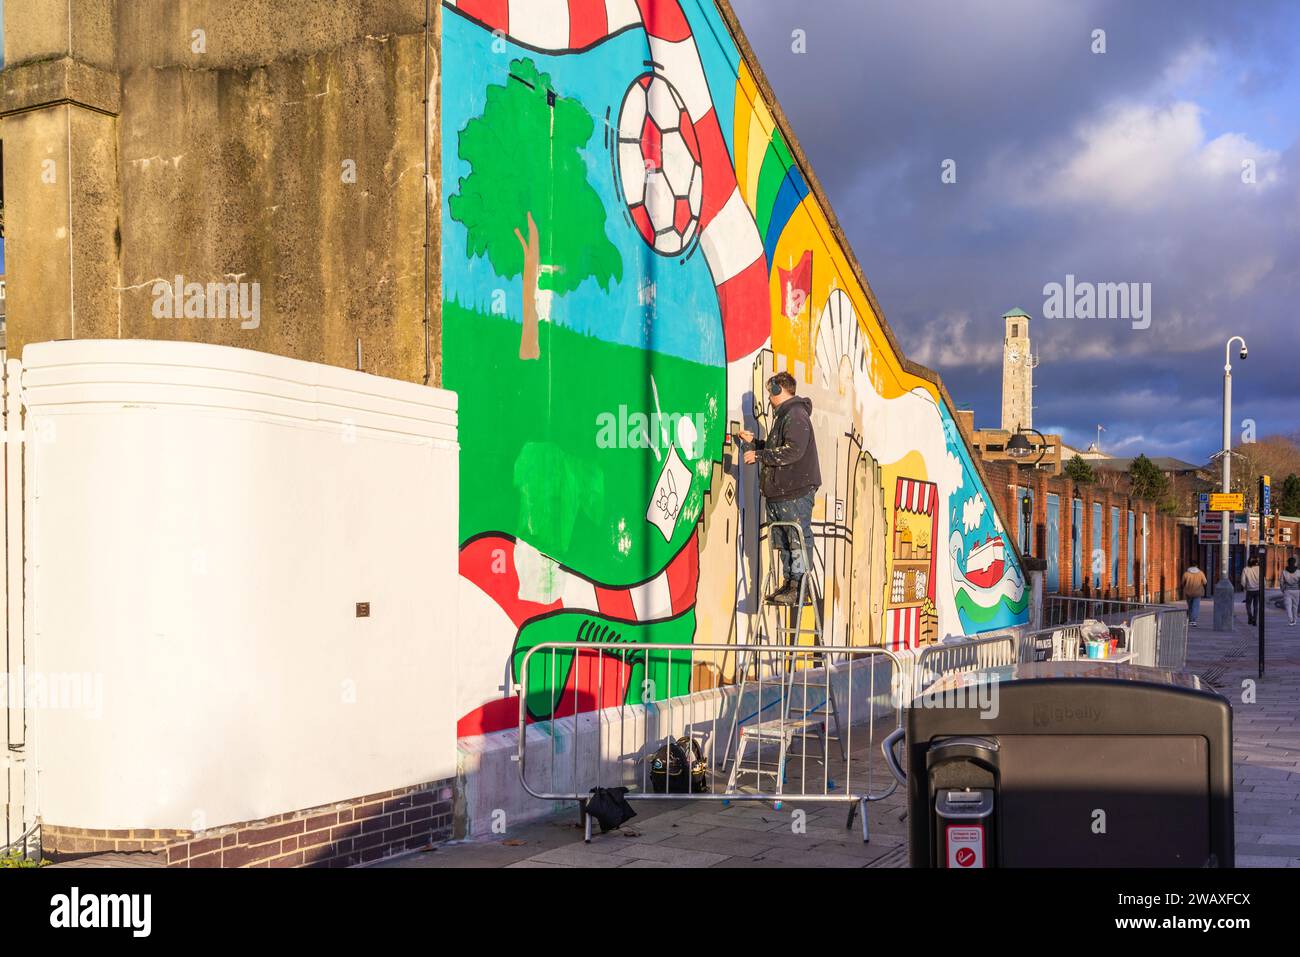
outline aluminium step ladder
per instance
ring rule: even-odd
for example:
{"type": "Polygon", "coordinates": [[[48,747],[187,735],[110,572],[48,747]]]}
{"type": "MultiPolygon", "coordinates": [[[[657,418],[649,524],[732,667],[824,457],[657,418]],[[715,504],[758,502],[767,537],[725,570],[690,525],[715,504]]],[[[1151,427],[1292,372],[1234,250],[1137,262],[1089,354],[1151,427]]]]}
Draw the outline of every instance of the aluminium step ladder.
{"type": "MultiPolygon", "coordinates": [[[[801,670],[795,664],[805,656],[764,654],[764,649],[803,647],[810,638],[809,649],[823,646],[822,596],[813,566],[802,577],[796,603],[788,606],[762,601],[756,642],[738,647],[736,709],[727,743],[729,752],[732,739],[737,741],[735,758],[731,766],[726,793],[736,793],[740,776],[750,774],[759,782],[765,777],[774,777],[776,796],[783,794],[789,759],[813,759],[822,764],[827,787],[831,785],[827,760],[830,740],[836,741],[842,761],[846,756],[837,701],[829,680],[812,687],[797,680],[801,670]],[[745,724],[739,714],[748,685],[758,687],[757,722],[745,724]],[[778,747],[776,765],[765,765],[762,760],[763,745],[778,747]],[[767,702],[766,687],[778,687],[778,698],[767,702]],[[811,752],[806,745],[809,734],[815,737],[819,747],[811,752]],[[765,719],[762,714],[776,705],[777,715],[765,719]],[[745,755],[752,750],[754,764],[745,765],[745,755]],[[811,608],[811,622],[805,625],[806,609],[811,608]],[[777,624],[769,625],[769,616],[776,618],[777,624]],[[820,693],[820,700],[811,700],[813,693],[820,693]],[[827,726],[833,721],[834,732],[827,726]]],[[[795,522],[769,522],[769,559],[763,594],[776,592],[779,562],[772,529],[783,527],[789,529],[800,549],[804,548],[802,528],[795,522]]],[[[820,652],[808,651],[808,665],[828,664],[820,652]]]]}

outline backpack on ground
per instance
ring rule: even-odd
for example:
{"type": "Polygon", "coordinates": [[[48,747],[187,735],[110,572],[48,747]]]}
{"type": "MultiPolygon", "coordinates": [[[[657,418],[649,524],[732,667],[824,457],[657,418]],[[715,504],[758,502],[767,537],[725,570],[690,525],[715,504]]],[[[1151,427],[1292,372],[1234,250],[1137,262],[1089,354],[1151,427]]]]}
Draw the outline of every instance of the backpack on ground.
{"type": "Polygon", "coordinates": [[[707,763],[698,742],[688,736],[683,736],[674,741],[670,739],[649,757],[649,777],[654,793],[707,793],[709,788],[707,763]]]}

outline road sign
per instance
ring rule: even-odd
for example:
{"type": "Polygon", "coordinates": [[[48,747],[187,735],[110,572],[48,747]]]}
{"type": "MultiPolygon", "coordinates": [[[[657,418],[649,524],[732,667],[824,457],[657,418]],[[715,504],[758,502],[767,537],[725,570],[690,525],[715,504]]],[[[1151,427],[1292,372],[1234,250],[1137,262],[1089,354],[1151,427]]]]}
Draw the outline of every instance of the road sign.
{"type": "Polygon", "coordinates": [[[1244,493],[1216,493],[1210,495],[1209,508],[1210,512],[1240,512],[1244,510],[1244,493]]]}
{"type": "Polygon", "coordinates": [[[1269,476],[1265,475],[1260,477],[1261,496],[1260,494],[1261,510],[1261,515],[1267,516],[1270,512],[1271,500],[1271,481],[1269,476]]]}

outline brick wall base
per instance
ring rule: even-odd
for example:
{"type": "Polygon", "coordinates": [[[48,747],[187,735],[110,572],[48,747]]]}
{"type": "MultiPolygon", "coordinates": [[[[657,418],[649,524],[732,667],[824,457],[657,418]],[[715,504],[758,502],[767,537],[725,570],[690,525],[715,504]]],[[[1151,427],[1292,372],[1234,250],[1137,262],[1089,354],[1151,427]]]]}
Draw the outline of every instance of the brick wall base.
{"type": "Polygon", "coordinates": [[[169,867],[346,867],[373,861],[451,838],[454,778],[371,795],[200,832],[166,829],[90,829],[41,823],[43,856],[55,861],[102,853],[138,853],[169,867]]]}

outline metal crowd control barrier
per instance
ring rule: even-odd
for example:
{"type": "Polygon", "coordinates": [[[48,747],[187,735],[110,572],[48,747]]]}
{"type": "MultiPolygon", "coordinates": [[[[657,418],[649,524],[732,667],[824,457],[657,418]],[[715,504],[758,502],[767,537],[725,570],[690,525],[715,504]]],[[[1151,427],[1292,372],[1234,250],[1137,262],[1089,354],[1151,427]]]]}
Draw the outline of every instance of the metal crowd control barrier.
{"type": "MultiPolygon", "coordinates": [[[[1082,638],[1080,625],[1059,625],[1033,631],[1020,631],[981,636],[975,639],[950,641],[926,647],[916,658],[912,685],[914,698],[922,696],[932,684],[951,674],[1038,661],[1058,660],[1078,660],[1082,638]]],[[[898,757],[896,747],[905,736],[905,728],[899,727],[884,739],[881,749],[886,765],[898,783],[907,784],[907,774],[898,757]]]]}
{"type": "Polygon", "coordinates": [[[922,695],[926,688],[945,675],[958,672],[968,672],[1018,663],[1020,656],[1016,636],[1009,632],[993,635],[982,635],[975,639],[950,641],[925,647],[918,655],[914,665],[913,698],[922,695]]]}
{"type": "Polygon", "coordinates": [[[1136,663],[1176,671],[1184,670],[1186,666],[1188,623],[1186,608],[1180,604],[1139,603],[1111,599],[1053,595],[1044,600],[1044,624],[1051,630],[1067,625],[1075,625],[1087,619],[1096,619],[1107,625],[1124,624],[1132,631],[1136,621],[1140,632],[1135,638],[1136,663]],[[1148,613],[1156,616],[1154,639],[1150,638],[1148,630],[1151,626],[1143,620],[1148,613]]]}
{"type": "Polygon", "coordinates": [[[1082,625],[1061,625],[1020,633],[1017,659],[1019,663],[1070,660],[1077,660],[1080,656],[1079,650],[1082,639],[1082,625]]]}
{"type": "MultiPolygon", "coordinates": [[[[982,636],[976,639],[952,641],[926,647],[916,658],[912,685],[914,698],[923,695],[927,688],[947,675],[1030,662],[1078,660],[1081,656],[1082,628],[1080,624],[1057,625],[1049,628],[982,636]]],[[[900,727],[883,739],[881,750],[887,766],[899,784],[907,784],[906,772],[898,758],[895,747],[904,737],[904,728],[900,727]]],[[[1155,620],[1154,614],[1140,617],[1148,633],[1155,620]]]]}
{"type": "Polygon", "coordinates": [[[1166,670],[1180,671],[1185,670],[1186,666],[1189,621],[1186,608],[1174,605],[1163,606],[1159,614],[1156,654],[1156,666],[1166,670]]]}
{"type": "Polygon", "coordinates": [[[1137,613],[1169,607],[1158,603],[1135,602],[1117,599],[1077,596],[1049,595],[1044,598],[1043,627],[1078,623],[1088,619],[1095,619],[1107,624],[1114,624],[1137,613]]]}
{"type": "Polygon", "coordinates": [[[585,808],[595,788],[625,787],[627,799],[836,803],[849,804],[848,825],[861,813],[863,840],[868,840],[867,804],[890,796],[898,782],[874,767],[877,713],[893,711],[892,730],[903,727],[900,656],[880,646],[774,646],[743,644],[557,641],[540,643],[522,653],[514,689],[520,700],[517,760],[520,785],[530,796],[546,801],[578,801],[589,841],[592,825],[585,808]],[[662,748],[684,736],[699,745],[705,764],[704,790],[671,791],[655,789],[651,761],[662,748]],[[750,766],[742,769],[755,780],[754,788],[741,790],[722,762],[739,762],[743,734],[761,768],[764,749],[780,748],[776,763],[757,775],[750,766]],[[688,690],[692,675],[726,676],[729,661],[732,668],[755,669],[744,681],[744,694],[737,693],[740,675],[702,691],[688,690]],[[537,761],[550,769],[546,787],[530,782],[528,773],[537,761]],[[881,660],[889,662],[889,676],[878,680],[876,666],[881,660]],[[878,778],[890,781],[887,790],[872,791],[878,778]],[[576,671],[588,677],[585,683],[569,679],[576,671]],[[765,775],[773,781],[771,789],[762,789],[765,775]],[[628,688],[638,692],[629,704],[628,688]]]}
{"type": "Polygon", "coordinates": [[[1159,618],[1154,611],[1133,616],[1127,624],[1128,638],[1128,647],[1134,653],[1133,663],[1148,667],[1156,667],[1159,618]]]}

